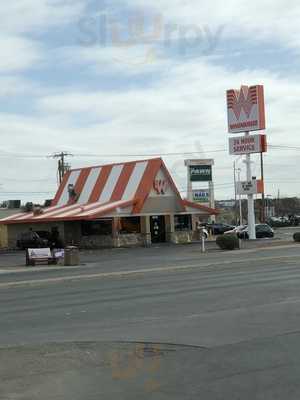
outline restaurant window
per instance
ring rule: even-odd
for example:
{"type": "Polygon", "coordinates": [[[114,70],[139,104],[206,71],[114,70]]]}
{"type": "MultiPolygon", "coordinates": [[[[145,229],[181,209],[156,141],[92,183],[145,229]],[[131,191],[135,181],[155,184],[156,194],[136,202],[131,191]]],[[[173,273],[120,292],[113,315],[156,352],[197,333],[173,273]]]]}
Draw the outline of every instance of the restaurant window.
{"type": "Polygon", "coordinates": [[[125,218],[121,218],[120,225],[120,233],[123,234],[136,234],[141,232],[141,230],[140,217],[123,217],[125,218]]]}
{"type": "Polygon", "coordinates": [[[82,225],[82,235],[84,236],[105,235],[112,235],[112,220],[108,219],[107,220],[89,221],[83,221],[81,227],[82,225]]]}
{"type": "Polygon", "coordinates": [[[175,231],[187,231],[192,230],[192,220],[191,215],[175,215],[174,218],[175,227],[175,231]]]}

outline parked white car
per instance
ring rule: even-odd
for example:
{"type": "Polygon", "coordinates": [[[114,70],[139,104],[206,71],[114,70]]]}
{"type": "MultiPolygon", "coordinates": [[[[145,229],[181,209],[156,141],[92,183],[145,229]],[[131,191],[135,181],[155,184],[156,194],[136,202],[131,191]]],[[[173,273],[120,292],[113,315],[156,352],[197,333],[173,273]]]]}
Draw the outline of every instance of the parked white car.
{"type": "Polygon", "coordinates": [[[225,234],[234,234],[238,235],[240,232],[244,231],[247,227],[247,225],[240,225],[238,226],[237,226],[233,229],[224,233],[225,234]]]}

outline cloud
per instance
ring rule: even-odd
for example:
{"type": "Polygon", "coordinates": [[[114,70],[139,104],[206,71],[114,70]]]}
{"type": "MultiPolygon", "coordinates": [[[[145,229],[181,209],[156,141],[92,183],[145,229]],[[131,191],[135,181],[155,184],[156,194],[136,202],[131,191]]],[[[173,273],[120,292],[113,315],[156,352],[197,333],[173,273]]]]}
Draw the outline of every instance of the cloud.
{"type": "MultiPolygon", "coordinates": [[[[299,49],[300,41],[298,33],[299,29],[300,3],[296,0],[292,0],[288,3],[284,0],[279,0],[275,1],[269,0],[254,0],[250,2],[246,0],[216,0],[209,2],[198,2],[192,4],[184,0],[161,0],[156,2],[152,8],[151,13],[154,10],[162,16],[166,24],[178,24],[192,28],[207,26],[213,29],[217,27],[224,26],[224,35],[230,38],[240,39],[245,37],[249,42],[272,41],[276,41],[289,47],[295,48],[299,49]]],[[[131,8],[136,7],[140,10],[149,14],[149,2],[145,0],[131,0],[127,2],[131,8]]]]}
{"type": "Polygon", "coordinates": [[[89,73],[95,75],[95,79],[99,79],[99,75],[111,74],[115,74],[125,80],[126,78],[131,79],[135,76],[144,75],[158,74],[163,70],[168,68],[170,61],[163,52],[162,49],[151,45],[147,46],[141,44],[133,46],[103,46],[97,44],[90,46],[74,46],[62,47],[54,50],[53,55],[61,65],[75,66],[82,69],[83,65],[89,73]]]}
{"type": "Polygon", "coordinates": [[[8,2],[4,1],[0,3],[1,31],[12,34],[39,32],[44,31],[54,26],[66,24],[75,20],[83,13],[86,5],[86,0],[18,0],[8,2]]]}
{"type": "Polygon", "coordinates": [[[1,51],[0,64],[0,73],[6,72],[11,73],[15,71],[27,69],[35,65],[41,61],[42,56],[41,52],[42,52],[41,46],[37,42],[27,39],[15,36],[10,36],[0,35],[0,47],[1,51]]]}
{"type": "Polygon", "coordinates": [[[32,96],[33,94],[38,95],[36,94],[42,95],[42,88],[37,84],[22,77],[23,76],[13,75],[12,74],[8,75],[0,76],[0,100],[3,99],[4,101],[12,98],[16,98],[20,96],[27,95],[25,94],[32,96]]]}

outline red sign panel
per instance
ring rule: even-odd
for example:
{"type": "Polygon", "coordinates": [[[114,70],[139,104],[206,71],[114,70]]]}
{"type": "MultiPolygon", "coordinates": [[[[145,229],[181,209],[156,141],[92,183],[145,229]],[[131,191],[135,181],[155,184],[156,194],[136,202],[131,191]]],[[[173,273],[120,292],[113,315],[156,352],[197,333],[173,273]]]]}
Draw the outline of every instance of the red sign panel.
{"type": "Polygon", "coordinates": [[[231,133],[235,133],[260,130],[265,129],[265,116],[264,93],[264,87],[260,84],[255,86],[242,86],[240,90],[231,89],[227,91],[227,102],[228,124],[228,131],[231,133]]]}
{"type": "Polygon", "coordinates": [[[266,135],[247,135],[249,136],[229,137],[229,151],[230,155],[239,155],[255,153],[263,153],[267,151],[267,140],[266,135]]]}

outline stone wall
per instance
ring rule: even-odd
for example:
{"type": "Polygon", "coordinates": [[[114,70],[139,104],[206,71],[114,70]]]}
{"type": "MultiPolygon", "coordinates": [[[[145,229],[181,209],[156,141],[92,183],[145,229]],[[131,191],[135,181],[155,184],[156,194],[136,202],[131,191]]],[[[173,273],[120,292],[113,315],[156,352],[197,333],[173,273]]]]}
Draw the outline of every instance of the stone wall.
{"type": "Polygon", "coordinates": [[[117,247],[133,247],[144,246],[146,241],[146,235],[140,234],[120,234],[117,239],[119,243],[119,246],[117,247]]]}
{"type": "Polygon", "coordinates": [[[82,236],[80,241],[79,246],[84,249],[89,249],[121,247],[140,247],[145,245],[146,241],[146,236],[142,234],[121,234],[114,238],[109,235],[102,236],[98,235],[92,236],[82,236]]]}
{"type": "Polygon", "coordinates": [[[169,241],[173,243],[178,244],[191,243],[194,239],[194,232],[190,230],[191,231],[176,231],[170,234],[171,237],[170,237],[169,241]]]}
{"type": "Polygon", "coordinates": [[[82,236],[80,240],[79,246],[84,249],[90,249],[109,248],[114,247],[113,238],[109,235],[96,235],[92,236],[82,236]]]}

